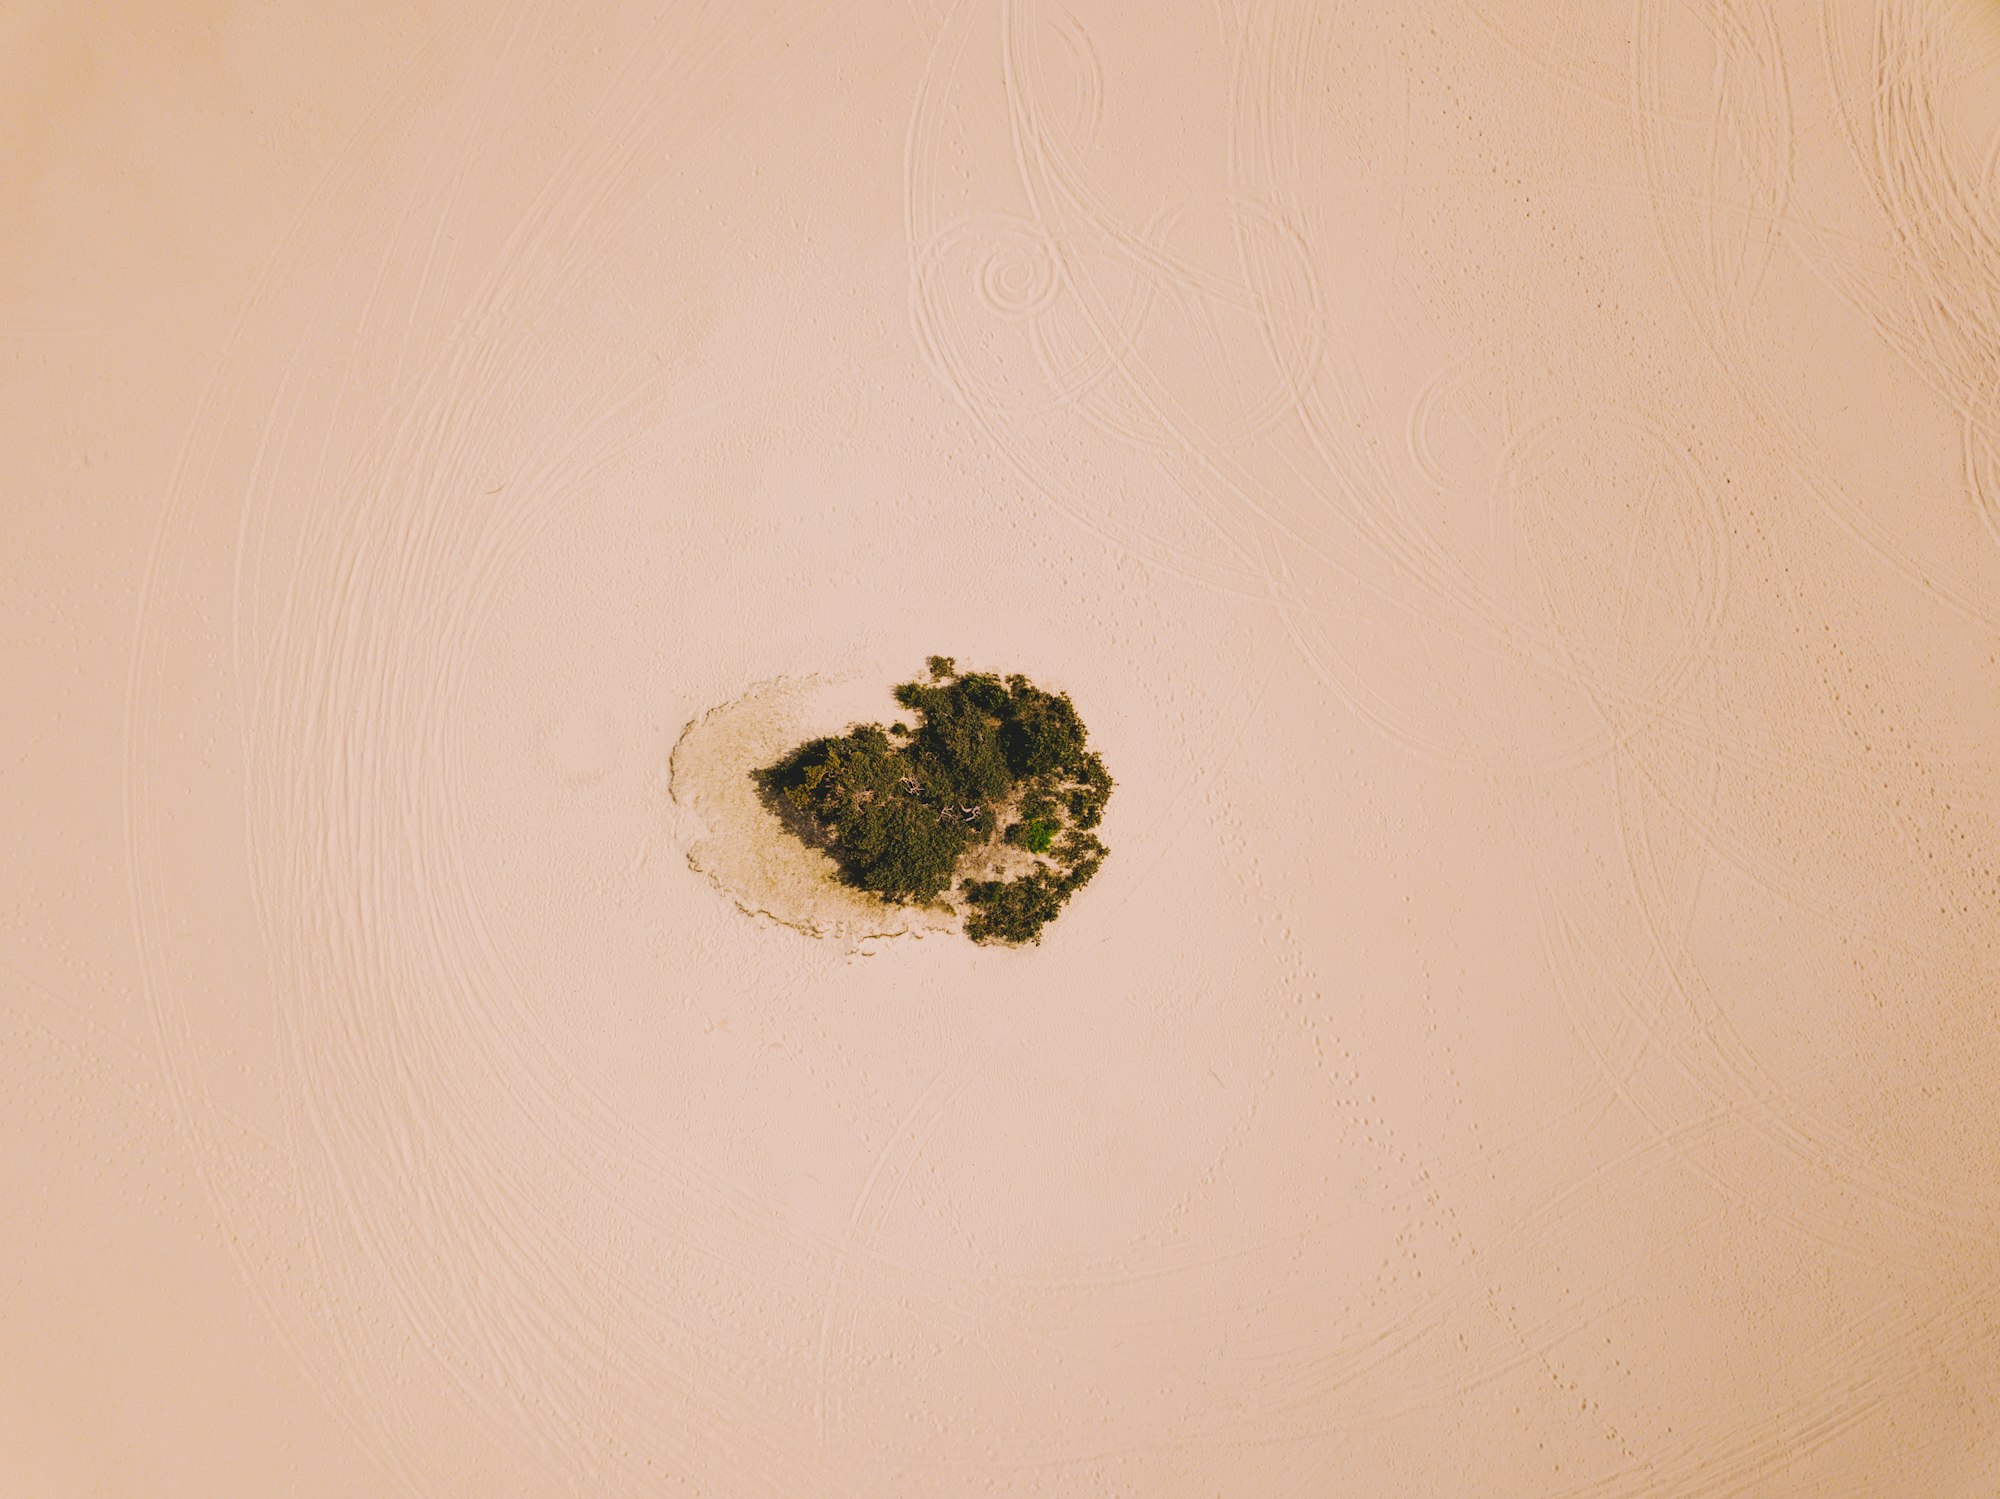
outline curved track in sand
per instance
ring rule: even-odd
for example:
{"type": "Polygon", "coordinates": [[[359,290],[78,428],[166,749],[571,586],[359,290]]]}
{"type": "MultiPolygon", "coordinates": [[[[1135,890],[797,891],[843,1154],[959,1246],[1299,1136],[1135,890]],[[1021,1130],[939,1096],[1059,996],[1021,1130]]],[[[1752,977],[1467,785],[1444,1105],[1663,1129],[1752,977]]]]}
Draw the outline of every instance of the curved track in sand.
{"type": "Polygon", "coordinates": [[[10,1493],[851,1496],[1984,1494],[1994,1465],[2000,1064],[2000,383],[2000,20],[1969,3],[1304,6],[917,0],[897,7],[502,5],[244,12],[184,25],[29,7],[9,34],[0,179],[25,209],[0,253],[1,436],[15,463],[11,798],[30,812],[9,867],[5,1119],[26,1188],[0,1260],[11,1292],[0,1489],[10,1493]],[[1105,832],[1118,855],[1034,951],[890,939],[932,926],[829,887],[811,851],[771,835],[743,773],[799,737],[890,712],[881,689],[937,650],[1071,687],[1120,782],[1105,832]]]}

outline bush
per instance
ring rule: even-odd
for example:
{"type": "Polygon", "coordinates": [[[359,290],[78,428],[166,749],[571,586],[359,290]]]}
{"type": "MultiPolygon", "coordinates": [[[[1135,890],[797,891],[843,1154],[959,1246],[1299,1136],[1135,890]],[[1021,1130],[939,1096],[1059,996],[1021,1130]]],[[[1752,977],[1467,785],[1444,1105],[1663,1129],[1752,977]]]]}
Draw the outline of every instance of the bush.
{"type": "Polygon", "coordinates": [[[1053,843],[1057,825],[1053,819],[1046,817],[1037,817],[1031,820],[1015,822],[1009,825],[1004,836],[1009,843],[1036,854],[1047,853],[1053,843]]]}
{"type": "Polygon", "coordinates": [[[830,853],[846,882],[894,903],[938,903],[955,886],[967,908],[965,930],[976,942],[1038,942],[1041,929],[1096,872],[1108,851],[1090,831],[1098,825],[1114,784],[1100,757],[1086,748],[1087,734],[1067,695],[1049,694],[1018,675],[959,674],[951,657],[931,656],[928,682],[905,682],[894,689],[895,700],[915,719],[915,726],[866,724],[803,744],[781,760],[752,774],[791,832],[830,853]],[[1034,869],[1008,880],[961,881],[957,871],[966,857],[997,839],[1034,857],[1034,869]]]}

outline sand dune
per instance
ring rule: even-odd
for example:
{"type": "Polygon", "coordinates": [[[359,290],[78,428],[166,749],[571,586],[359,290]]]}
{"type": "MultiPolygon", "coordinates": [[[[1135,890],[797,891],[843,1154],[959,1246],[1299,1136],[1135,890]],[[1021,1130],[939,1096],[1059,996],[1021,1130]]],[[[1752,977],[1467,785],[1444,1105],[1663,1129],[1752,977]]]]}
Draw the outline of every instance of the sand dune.
{"type": "Polygon", "coordinates": [[[2000,654],[2000,10],[1963,0],[1383,6],[1003,3],[172,7],[103,11],[31,0],[0,21],[0,448],[6,455],[3,1155],[12,1188],[0,1252],[0,1491],[8,1495],[1413,1496],[1987,1496],[2000,1484],[2000,654]],[[738,760],[856,717],[936,650],[1071,692],[1116,778],[1105,869],[1032,950],[981,949],[828,896],[806,851],[744,839],[738,760]]]}

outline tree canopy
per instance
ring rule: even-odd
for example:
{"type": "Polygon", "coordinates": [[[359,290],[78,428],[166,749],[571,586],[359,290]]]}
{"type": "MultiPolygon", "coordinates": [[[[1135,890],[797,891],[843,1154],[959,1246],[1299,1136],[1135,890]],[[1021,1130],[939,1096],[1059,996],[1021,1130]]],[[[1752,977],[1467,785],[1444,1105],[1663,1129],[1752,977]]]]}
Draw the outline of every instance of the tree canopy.
{"type": "Polygon", "coordinates": [[[1041,930],[1097,871],[1108,852],[1095,834],[1114,783],[1067,695],[1046,692],[1019,675],[959,673],[951,657],[929,657],[928,678],[897,685],[893,695],[915,724],[865,724],[802,744],[776,763],[753,772],[762,793],[795,835],[827,852],[848,884],[895,903],[956,904],[964,911],[966,935],[981,943],[1039,942],[1041,930]],[[1002,878],[965,878],[964,866],[997,862],[1009,872],[1002,878]]]}

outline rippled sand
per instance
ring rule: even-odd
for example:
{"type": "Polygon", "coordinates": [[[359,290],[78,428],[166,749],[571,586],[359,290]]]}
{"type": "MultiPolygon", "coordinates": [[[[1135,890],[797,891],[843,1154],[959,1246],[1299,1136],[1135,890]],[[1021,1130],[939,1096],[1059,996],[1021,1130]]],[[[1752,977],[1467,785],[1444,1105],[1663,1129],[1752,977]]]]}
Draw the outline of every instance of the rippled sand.
{"type": "Polygon", "coordinates": [[[545,1496],[1986,1496],[2000,1470],[2000,381],[2000,10],[1962,0],[1381,6],[1038,3],[97,7],[28,1],[0,21],[0,472],[5,474],[0,1129],[0,1495],[545,1496]],[[989,950],[826,890],[808,850],[746,832],[743,768],[787,737],[873,716],[932,651],[1070,691],[1116,778],[1105,869],[1034,950],[989,950]]]}

